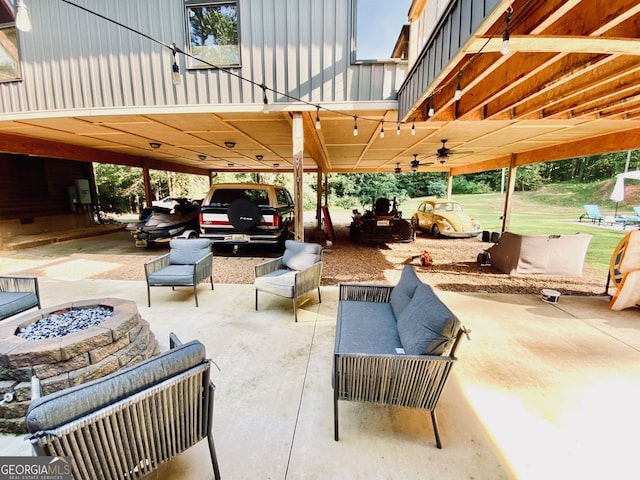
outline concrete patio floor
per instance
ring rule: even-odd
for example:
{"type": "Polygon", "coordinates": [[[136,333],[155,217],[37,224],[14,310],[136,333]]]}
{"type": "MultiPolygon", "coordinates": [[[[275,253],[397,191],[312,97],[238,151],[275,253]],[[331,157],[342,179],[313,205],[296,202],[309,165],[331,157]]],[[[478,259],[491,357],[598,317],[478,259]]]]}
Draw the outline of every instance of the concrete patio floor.
{"type": "MultiPolygon", "coordinates": [[[[216,388],[214,435],[223,479],[476,479],[637,478],[637,438],[640,426],[640,310],[609,311],[607,297],[561,297],[558,304],[550,305],[533,295],[438,292],[471,332],[471,341],[463,340],[457,362],[437,409],[444,449],[436,449],[428,412],[349,402],[340,402],[340,442],[333,441],[333,414],[330,376],[338,296],[336,287],[322,287],[322,304],[313,293],[305,296],[299,310],[299,322],[294,324],[291,301],[261,294],[259,312],[254,311],[254,291],[251,285],[216,285],[213,292],[204,284],[199,287],[200,308],[194,306],[191,290],[152,289],[152,308],[147,307],[145,282],[59,278],[40,278],[43,306],[51,306],[75,300],[110,296],[134,300],[165,351],[171,331],[184,341],[199,339],[220,369],[212,369],[216,388]]],[[[148,479],[213,479],[206,440],[158,469],[148,479]]],[[[30,455],[30,448],[22,435],[0,435],[1,455],[30,455]]],[[[400,270],[388,272],[389,283],[396,283],[400,270]]]]}

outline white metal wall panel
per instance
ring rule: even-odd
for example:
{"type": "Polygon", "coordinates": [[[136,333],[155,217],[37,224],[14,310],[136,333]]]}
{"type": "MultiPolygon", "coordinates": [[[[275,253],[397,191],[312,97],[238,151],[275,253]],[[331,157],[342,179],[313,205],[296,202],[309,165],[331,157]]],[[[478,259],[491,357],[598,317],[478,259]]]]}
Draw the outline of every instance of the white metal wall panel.
{"type": "MultiPolygon", "coordinates": [[[[221,69],[195,69],[185,71],[186,59],[179,53],[178,58],[184,83],[176,89],[171,82],[172,53],[169,49],[96,16],[57,0],[31,0],[28,4],[33,26],[31,33],[19,32],[23,81],[0,84],[0,113],[41,112],[60,110],[104,109],[125,107],[190,106],[238,104],[262,104],[262,88],[243,81],[221,69]]],[[[242,67],[230,71],[290,96],[314,103],[390,100],[396,98],[397,91],[406,74],[406,63],[351,64],[352,0],[239,0],[240,36],[242,67]]],[[[182,49],[186,48],[184,0],[75,0],[79,5],[128,26],[168,45],[174,42],[182,49]]],[[[268,101],[291,103],[291,99],[268,92],[268,101]]]]}
{"type": "Polygon", "coordinates": [[[430,84],[471,37],[484,20],[499,3],[499,0],[451,0],[447,10],[441,11],[443,5],[439,3],[433,6],[438,8],[437,14],[439,19],[437,26],[427,28],[426,32],[431,32],[429,38],[416,61],[412,66],[404,83],[398,93],[398,114],[401,119],[424,97],[430,84]]]}

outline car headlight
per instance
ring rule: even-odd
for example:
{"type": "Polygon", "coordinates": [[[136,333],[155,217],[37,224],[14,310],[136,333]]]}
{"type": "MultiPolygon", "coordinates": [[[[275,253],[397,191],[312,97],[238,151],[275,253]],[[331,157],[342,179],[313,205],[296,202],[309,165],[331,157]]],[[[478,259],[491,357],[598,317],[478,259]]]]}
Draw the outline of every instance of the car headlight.
{"type": "Polygon", "coordinates": [[[174,236],[172,235],[177,235],[180,231],[180,229],[178,228],[174,229],[170,229],[169,231],[169,235],[174,236]]]}
{"type": "Polygon", "coordinates": [[[453,230],[453,229],[450,223],[444,220],[442,220],[439,222],[441,225],[441,231],[446,231],[453,230]]]}

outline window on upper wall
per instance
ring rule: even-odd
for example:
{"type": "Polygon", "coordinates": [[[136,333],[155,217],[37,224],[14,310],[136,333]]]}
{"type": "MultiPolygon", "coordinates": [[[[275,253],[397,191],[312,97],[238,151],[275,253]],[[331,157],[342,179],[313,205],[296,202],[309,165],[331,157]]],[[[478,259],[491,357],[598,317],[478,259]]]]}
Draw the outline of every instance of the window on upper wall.
{"type": "Polygon", "coordinates": [[[13,0],[8,2],[4,1],[0,2],[0,82],[7,82],[19,80],[21,79],[19,54],[17,40],[17,32],[15,22],[15,8],[13,0]]]}
{"type": "Polygon", "coordinates": [[[207,2],[190,0],[185,0],[187,31],[189,53],[194,57],[189,59],[189,68],[212,68],[211,64],[217,67],[240,66],[238,6],[236,1],[211,1],[207,2]]]}
{"type": "Polygon", "coordinates": [[[402,41],[406,41],[401,38],[405,33],[402,28],[408,23],[408,12],[411,5],[411,0],[398,0],[391,2],[387,0],[357,0],[356,20],[356,61],[383,61],[392,58],[403,58],[403,48],[397,46],[402,41]]]}

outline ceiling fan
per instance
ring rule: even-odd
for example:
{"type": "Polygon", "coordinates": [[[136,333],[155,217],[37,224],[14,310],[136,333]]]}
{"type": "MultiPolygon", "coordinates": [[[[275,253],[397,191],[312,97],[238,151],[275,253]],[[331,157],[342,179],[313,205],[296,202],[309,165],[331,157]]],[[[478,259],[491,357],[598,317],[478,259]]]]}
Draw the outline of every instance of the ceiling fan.
{"type": "Polygon", "coordinates": [[[441,139],[442,147],[437,150],[435,155],[440,163],[445,163],[448,158],[452,155],[459,154],[465,154],[474,153],[471,151],[455,151],[447,147],[446,146],[447,139],[441,139]]]}

